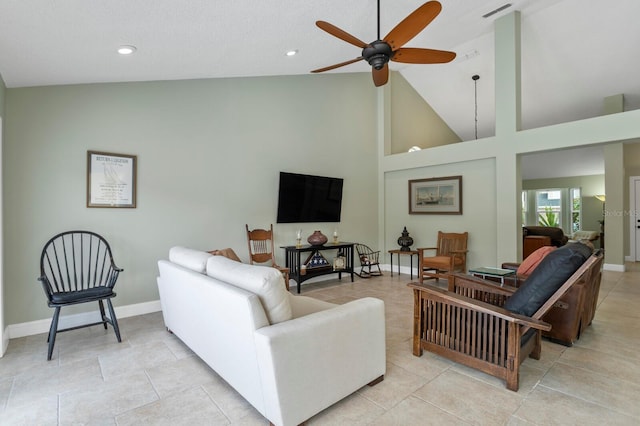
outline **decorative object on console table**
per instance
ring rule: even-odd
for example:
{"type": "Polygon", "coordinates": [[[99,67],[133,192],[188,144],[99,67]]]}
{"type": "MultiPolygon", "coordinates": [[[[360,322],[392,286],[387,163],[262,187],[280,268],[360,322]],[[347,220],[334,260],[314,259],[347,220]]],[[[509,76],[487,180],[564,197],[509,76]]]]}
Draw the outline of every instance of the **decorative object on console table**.
{"type": "Polygon", "coordinates": [[[462,214],[462,176],[450,176],[445,177],[409,180],[409,214],[462,214]]]}
{"type": "Polygon", "coordinates": [[[397,242],[401,247],[400,251],[410,251],[410,246],[414,243],[413,239],[409,236],[409,232],[407,230],[406,226],[405,226],[402,232],[401,237],[399,237],[397,242]]]}
{"type": "Polygon", "coordinates": [[[336,228],[333,233],[333,244],[337,244],[339,241],[338,232],[336,228]]]}
{"type": "Polygon", "coordinates": [[[307,238],[308,243],[313,246],[321,246],[325,244],[328,240],[328,239],[321,231],[317,230],[314,233],[307,238]]]}
{"type": "Polygon", "coordinates": [[[296,247],[299,248],[301,247],[301,234],[302,230],[300,228],[297,232],[296,237],[296,247]]]}

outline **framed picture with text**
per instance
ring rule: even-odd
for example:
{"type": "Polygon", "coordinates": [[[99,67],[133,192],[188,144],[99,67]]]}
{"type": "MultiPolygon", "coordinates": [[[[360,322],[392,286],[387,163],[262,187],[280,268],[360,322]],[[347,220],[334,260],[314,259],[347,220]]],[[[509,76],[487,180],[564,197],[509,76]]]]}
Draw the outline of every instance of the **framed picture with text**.
{"type": "Polygon", "coordinates": [[[462,214],[462,176],[451,176],[449,177],[430,178],[413,180],[409,180],[409,214],[462,214]]]}
{"type": "Polygon", "coordinates": [[[128,155],[94,151],[87,151],[87,207],[120,208],[136,208],[136,177],[137,157],[133,155],[128,155]]]}

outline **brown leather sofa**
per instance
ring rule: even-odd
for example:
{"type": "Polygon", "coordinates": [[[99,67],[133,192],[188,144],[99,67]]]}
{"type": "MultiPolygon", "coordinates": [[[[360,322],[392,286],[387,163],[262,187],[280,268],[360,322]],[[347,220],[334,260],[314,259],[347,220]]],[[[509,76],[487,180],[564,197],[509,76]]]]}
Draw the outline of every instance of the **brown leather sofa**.
{"type": "Polygon", "coordinates": [[[568,243],[569,237],[565,235],[562,228],[541,226],[523,226],[523,259],[528,257],[533,252],[537,249],[543,246],[551,246],[560,247],[568,243]]]}
{"type": "Polygon", "coordinates": [[[561,228],[554,227],[540,226],[523,226],[523,237],[532,236],[546,236],[550,237],[551,245],[558,247],[565,245],[569,240],[568,236],[566,236],[561,228]]]}
{"type": "MultiPolygon", "coordinates": [[[[594,317],[599,295],[601,279],[602,258],[600,264],[591,269],[592,273],[574,284],[554,305],[542,319],[552,325],[552,330],[542,333],[550,340],[570,347],[591,323],[594,317]]],[[[516,280],[507,281],[507,283],[519,287],[526,279],[527,275],[518,275],[516,280]]],[[[507,269],[517,269],[518,263],[503,263],[502,268],[507,269]]]]}

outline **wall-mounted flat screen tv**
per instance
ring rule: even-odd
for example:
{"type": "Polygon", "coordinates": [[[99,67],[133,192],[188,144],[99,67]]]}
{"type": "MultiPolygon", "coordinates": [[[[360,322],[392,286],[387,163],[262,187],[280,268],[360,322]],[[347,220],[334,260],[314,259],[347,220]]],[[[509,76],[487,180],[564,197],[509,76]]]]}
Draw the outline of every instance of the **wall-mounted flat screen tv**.
{"type": "Polygon", "coordinates": [[[340,222],[343,185],[343,179],[284,172],[280,172],[277,218],[277,223],[298,223],[321,222],[340,222]]]}

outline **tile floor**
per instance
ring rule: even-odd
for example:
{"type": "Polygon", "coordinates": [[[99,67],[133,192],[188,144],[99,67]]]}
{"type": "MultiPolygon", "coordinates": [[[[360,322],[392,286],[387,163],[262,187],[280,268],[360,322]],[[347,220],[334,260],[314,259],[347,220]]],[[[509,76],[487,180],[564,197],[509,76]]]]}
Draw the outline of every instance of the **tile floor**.
{"type": "MultiPolygon", "coordinates": [[[[520,391],[516,393],[506,390],[502,381],[426,352],[420,359],[411,354],[412,294],[405,284],[410,280],[407,275],[384,276],[350,283],[334,281],[303,286],[303,294],[340,304],[362,296],[379,297],[385,301],[387,333],[387,373],[384,381],[373,387],[365,387],[309,420],[307,425],[425,425],[432,424],[541,425],[560,424],[599,425],[603,424],[636,425],[640,423],[640,330],[635,326],[640,317],[640,264],[628,264],[628,273],[604,272],[599,305],[593,324],[575,345],[570,348],[544,341],[541,361],[527,359],[521,369],[520,391]]],[[[161,313],[120,319],[123,342],[118,344],[111,329],[106,332],[98,326],[59,334],[53,360],[46,362],[46,338],[44,334],[11,340],[6,354],[0,361],[0,424],[55,425],[85,424],[98,425],[163,424],[208,425],[264,425],[269,423],[176,338],[164,329],[161,313]]]]}

